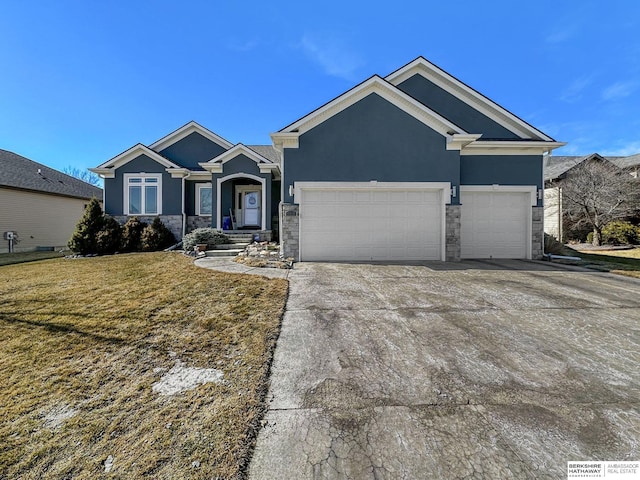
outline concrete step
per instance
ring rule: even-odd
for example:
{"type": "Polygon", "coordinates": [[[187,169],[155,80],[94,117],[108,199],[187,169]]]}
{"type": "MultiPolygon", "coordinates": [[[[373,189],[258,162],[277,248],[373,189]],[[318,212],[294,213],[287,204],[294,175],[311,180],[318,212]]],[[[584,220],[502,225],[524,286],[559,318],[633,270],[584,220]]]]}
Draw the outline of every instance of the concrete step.
{"type": "Polygon", "coordinates": [[[234,256],[244,251],[244,249],[225,249],[223,250],[207,250],[204,254],[208,257],[234,256]]]}
{"type": "Polygon", "coordinates": [[[237,243],[222,244],[216,245],[211,247],[212,250],[221,250],[236,249],[243,248],[249,245],[249,242],[235,242],[237,243]]]}

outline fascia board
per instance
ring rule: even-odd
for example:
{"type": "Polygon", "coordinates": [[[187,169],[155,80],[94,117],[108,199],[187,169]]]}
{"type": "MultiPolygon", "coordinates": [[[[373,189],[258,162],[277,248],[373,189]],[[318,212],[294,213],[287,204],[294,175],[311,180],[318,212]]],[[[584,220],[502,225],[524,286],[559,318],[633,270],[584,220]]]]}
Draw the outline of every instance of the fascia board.
{"type": "Polygon", "coordinates": [[[361,100],[370,94],[375,93],[444,136],[455,134],[467,134],[467,132],[384,80],[378,76],[374,76],[361,84],[345,93],[289,126],[283,131],[272,135],[272,139],[276,140],[278,134],[287,133],[293,133],[302,134],[361,100]]]}
{"type": "Polygon", "coordinates": [[[191,121],[173,132],[158,140],[149,146],[152,150],[159,151],[163,150],[183,139],[192,133],[196,132],[222,147],[226,149],[232,148],[233,144],[211,131],[200,125],[196,121],[191,121]]]}
{"type": "Polygon", "coordinates": [[[107,168],[116,169],[141,155],[145,155],[167,168],[183,168],[178,165],[161,156],[156,152],[141,144],[138,144],[97,167],[97,169],[102,169],[107,168]]]}
{"type": "Polygon", "coordinates": [[[462,147],[460,155],[466,156],[469,155],[541,155],[545,153],[550,152],[554,149],[564,146],[567,142],[542,142],[514,141],[476,141],[462,147]]]}
{"type": "Polygon", "coordinates": [[[540,139],[546,141],[553,141],[553,139],[499,105],[422,57],[420,57],[384,78],[395,86],[418,73],[425,78],[514,133],[524,138],[540,139]]]}
{"type": "MultiPolygon", "coordinates": [[[[239,143],[239,144],[215,157],[204,164],[223,164],[237,157],[238,155],[243,154],[258,164],[274,164],[269,160],[243,144],[239,143]]],[[[203,167],[203,162],[199,164],[203,167]]]]}

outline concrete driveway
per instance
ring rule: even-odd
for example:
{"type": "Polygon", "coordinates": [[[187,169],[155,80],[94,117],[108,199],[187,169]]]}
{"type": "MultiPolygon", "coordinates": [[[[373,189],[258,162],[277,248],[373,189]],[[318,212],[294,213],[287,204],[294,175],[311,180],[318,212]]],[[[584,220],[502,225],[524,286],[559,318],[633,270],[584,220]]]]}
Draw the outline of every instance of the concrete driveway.
{"type": "Polygon", "coordinates": [[[567,478],[567,460],[640,460],[640,282],[595,272],[572,271],[539,263],[516,261],[475,262],[454,264],[427,264],[423,266],[301,263],[290,274],[290,294],[273,365],[268,411],[250,467],[250,479],[342,479],[567,478]]]}

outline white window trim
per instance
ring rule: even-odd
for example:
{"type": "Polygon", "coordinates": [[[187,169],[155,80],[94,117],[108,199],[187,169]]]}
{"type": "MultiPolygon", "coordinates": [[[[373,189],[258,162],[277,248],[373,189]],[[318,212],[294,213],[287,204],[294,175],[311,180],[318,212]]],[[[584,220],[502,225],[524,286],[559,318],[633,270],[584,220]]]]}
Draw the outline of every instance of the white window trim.
{"type": "MultiPolygon", "coordinates": [[[[123,175],[123,189],[124,193],[123,214],[129,216],[156,216],[162,214],[162,173],[129,173],[123,175]],[[157,187],[157,204],[158,208],[156,213],[146,213],[146,198],[145,189],[142,188],[142,213],[129,213],[129,190],[130,184],[129,182],[131,178],[158,178],[157,187]]],[[[142,187],[146,186],[144,182],[138,184],[142,187]]]]}
{"type": "MultiPolygon", "coordinates": [[[[200,183],[196,184],[196,191],[195,198],[196,202],[195,207],[197,217],[198,216],[211,216],[213,213],[213,204],[212,204],[212,212],[208,213],[201,213],[201,195],[200,193],[203,188],[207,188],[212,189],[212,183],[200,183]]],[[[213,198],[212,199],[212,203],[213,203],[213,198]]]]}

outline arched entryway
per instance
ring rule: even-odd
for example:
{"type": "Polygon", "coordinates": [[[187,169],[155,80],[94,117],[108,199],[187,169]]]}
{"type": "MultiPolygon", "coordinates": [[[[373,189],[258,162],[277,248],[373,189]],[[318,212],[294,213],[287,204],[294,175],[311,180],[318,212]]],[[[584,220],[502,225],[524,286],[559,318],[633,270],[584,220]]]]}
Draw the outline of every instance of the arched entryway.
{"type": "Polygon", "coordinates": [[[266,230],[268,209],[266,180],[255,175],[244,173],[237,173],[217,179],[217,223],[216,228],[221,229],[225,224],[224,218],[233,216],[235,220],[235,229],[266,230]]]}

